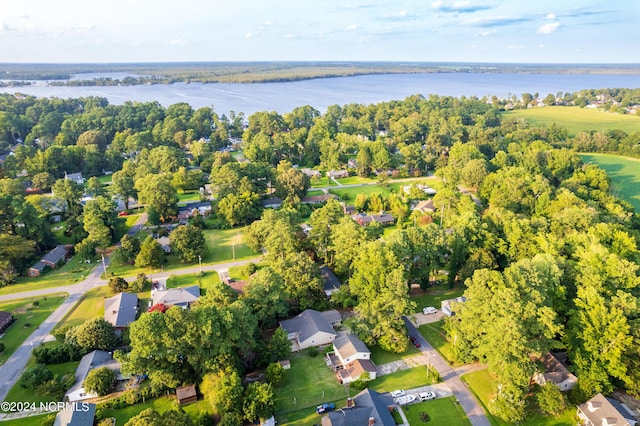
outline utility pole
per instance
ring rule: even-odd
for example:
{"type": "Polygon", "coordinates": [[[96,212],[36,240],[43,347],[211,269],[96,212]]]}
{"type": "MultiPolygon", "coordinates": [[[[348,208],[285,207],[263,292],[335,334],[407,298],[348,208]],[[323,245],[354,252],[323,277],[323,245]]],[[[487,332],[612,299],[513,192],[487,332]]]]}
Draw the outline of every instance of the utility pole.
{"type": "Polygon", "coordinates": [[[103,272],[105,275],[105,280],[107,276],[106,275],[106,267],[105,263],[104,254],[101,254],[103,268],[103,272]]]}

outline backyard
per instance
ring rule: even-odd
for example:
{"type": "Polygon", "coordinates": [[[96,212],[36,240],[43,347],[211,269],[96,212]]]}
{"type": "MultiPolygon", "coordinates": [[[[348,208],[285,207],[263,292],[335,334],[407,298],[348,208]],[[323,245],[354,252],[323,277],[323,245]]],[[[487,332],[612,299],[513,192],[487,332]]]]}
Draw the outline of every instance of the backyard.
{"type": "Polygon", "coordinates": [[[432,425],[461,426],[472,425],[462,408],[457,402],[454,396],[442,398],[410,405],[403,407],[403,411],[411,426],[417,426],[425,424],[432,425]],[[419,414],[425,412],[429,417],[429,421],[425,423],[421,419],[419,414]]]}
{"type": "MultiPolygon", "coordinates": [[[[511,423],[506,422],[489,414],[487,407],[494,393],[494,380],[488,370],[481,370],[475,372],[469,373],[462,376],[462,380],[467,383],[469,387],[483,406],[489,420],[493,426],[509,426],[511,423]]],[[[528,418],[519,424],[525,426],[574,426],[577,422],[575,415],[575,406],[568,405],[567,409],[558,417],[546,416],[541,413],[536,409],[530,409],[528,418]]]]}
{"type": "Polygon", "coordinates": [[[421,352],[416,348],[410,344],[405,352],[397,353],[386,351],[381,348],[377,345],[370,345],[369,348],[371,352],[371,360],[377,365],[384,364],[413,356],[418,354],[421,352]]]}
{"type": "Polygon", "coordinates": [[[17,348],[21,346],[28,336],[46,320],[50,315],[64,300],[66,296],[60,295],[53,295],[49,296],[29,299],[24,299],[0,305],[0,310],[12,313],[15,321],[5,332],[0,339],[5,346],[4,350],[0,355],[0,364],[3,364],[17,348]]]}

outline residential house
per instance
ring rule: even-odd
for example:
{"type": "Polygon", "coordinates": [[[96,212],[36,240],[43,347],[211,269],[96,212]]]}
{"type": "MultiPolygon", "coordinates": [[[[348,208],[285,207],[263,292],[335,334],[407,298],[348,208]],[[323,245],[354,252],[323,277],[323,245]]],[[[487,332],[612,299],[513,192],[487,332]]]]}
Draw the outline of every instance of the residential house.
{"type": "Polygon", "coordinates": [[[320,267],[321,274],[323,278],[323,288],[325,293],[328,298],[335,292],[340,289],[341,283],[332,270],[327,266],[325,265],[320,267]]]}
{"type": "Polygon", "coordinates": [[[300,171],[312,179],[317,178],[321,178],[322,175],[320,171],[315,170],[307,168],[304,168],[300,169],[300,171]]]}
{"type": "Polygon", "coordinates": [[[272,198],[265,199],[260,201],[261,206],[264,208],[268,208],[277,209],[281,207],[282,205],[282,199],[278,197],[270,197],[272,198]]]}
{"type": "Polygon", "coordinates": [[[307,309],[300,314],[293,318],[286,320],[280,321],[280,327],[288,334],[288,338],[292,341],[292,351],[298,351],[309,347],[326,345],[332,343],[335,339],[337,335],[333,327],[341,323],[341,317],[338,311],[332,310],[323,312],[319,312],[311,309],[307,309]]]}
{"type": "Polygon", "coordinates": [[[335,371],[340,383],[345,384],[358,380],[364,373],[368,373],[369,380],[375,379],[377,372],[375,366],[370,359],[371,353],[367,346],[357,336],[350,334],[346,334],[336,338],[333,344],[334,351],[327,354],[327,362],[335,371]]]}
{"type": "Polygon", "coordinates": [[[65,174],[65,179],[71,180],[75,182],[77,184],[84,184],[85,180],[81,172],[68,174],[65,170],[64,176],[65,174]]]}
{"type": "Polygon", "coordinates": [[[357,163],[356,159],[350,158],[347,163],[347,168],[352,169],[358,168],[357,167],[357,163]]]}
{"type": "Polygon", "coordinates": [[[164,236],[156,239],[156,240],[160,245],[163,250],[166,254],[170,254],[171,252],[170,239],[168,236],[164,236]]]}
{"type": "Polygon", "coordinates": [[[129,324],[135,321],[139,310],[138,303],[138,296],[134,294],[122,292],[112,297],[106,299],[104,305],[104,319],[113,325],[116,331],[116,335],[120,336],[122,331],[129,326],[129,324]]]}
{"type": "Polygon", "coordinates": [[[427,199],[429,200],[423,200],[419,202],[415,205],[412,210],[421,212],[422,213],[431,213],[435,211],[435,207],[434,203],[432,199],[427,199]]]}
{"type": "Polygon", "coordinates": [[[347,406],[343,408],[329,413],[322,418],[321,426],[395,426],[396,424],[391,413],[394,408],[394,402],[392,397],[388,394],[381,394],[373,390],[365,389],[352,398],[347,400],[347,406]]]}
{"type": "Polygon", "coordinates": [[[532,376],[532,381],[537,384],[543,386],[549,383],[556,385],[561,391],[567,391],[573,389],[577,384],[578,380],[556,356],[550,352],[549,352],[538,360],[543,364],[544,372],[537,372],[532,376]]]}
{"type": "Polygon", "coordinates": [[[466,298],[463,296],[461,296],[456,298],[452,299],[443,300],[441,303],[441,309],[444,314],[448,316],[452,316],[456,314],[455,313],[454,309],[456,304],[466,302],[466,298]]]}
{"type": "Polygon", "coordinates": [[[113,359],[110,353],[102,350],[95,350],[83,356],[76,370],[75,377],[75,383],[67,392],[64,399],[69,402],[76,402],[97,397],[96,393],[87,392],[84,388],[84,381],[90,371],[97,368],[105,367],[115,372],[118,380],[126,380],[127,378],[122,376],[120,372],[120,364],[117,360],[113,359]]]}
{"type": "Polygon", "coordinates": [[[351,216],[351,218],[355,221],[361,226],[365,226],[372,222],[372,217],[363,213],[357,213],[351,216]]]}
{"type": "Polygon", "coordinates": [[[349,177],[349,172],[346,170],[331,170],[326,173],[327,174],[325,175],[331,179],[336,179],[345,178],[349,177]]]}
{"type": "Polygon", "coordinates": [[[301,203],[306,204],[321,204],[326,202],[334,196],[330,194],[321,194],[323,195],[307,196],[306,196],[301,199],[301,203]]]}
{"type": "Polygon", "coordinates": [[[63,409],[57,413],[53,425],[56,426],[85,426],[94,424],[96,409],[96,405],[91,403],[80,403],[74,404],[65,405],[63,409]]]}
{"type": "Polygon", "coordinates": [[[191,217],[196,214],[204,216],[211,212],[212,208],[210,201],[204,201],[202,202],[193,202],[187,203],[183,205],[178,205],[178,220],[184,223],[191,217]]]}
{"type": "Polygon", "coordinates": [[[372,221],[378,222],[379,223],[383,225],[386,225],[395,223],[395,220],[391,214],[381,213],[379,214],[373,214],[371,215],[372,221]]]}
{"type": "Polygon", "coordinates": [[[162,304],[168,307],[173,306],[178,306],[186,309],[187,308],[200,297],[200,290],[198,285],[181,288],[159,289],[152,289],[152,306],[162,304]]]}
{"type": "Polygon", "coordinates": [[[345,215],[349,215],[350,216],[356,213],[356,210],[354,206],[348,205],[345,203],[341,203],[343,207],[343,211],[345,215]]]}
{"type": "Polygon", "coordinates": [[[48,267],[54,269],[63,262],[66,258],[68,254],[68,247],[63,245],[59,245],[53,249],[46,254],[42,259],[31,267],[28,272],[28,276],[37,276],[41,275],[45,268],[48,267]]]}
{"type": "Polygon", "coordinates": [[[586,402],[577,406],[577,414],[584,426],[634,426],[637,422],[631,418],[632,416],[629,412],[625,414],[620,410],[628,411],[614,400],[604,397],[600,392],[598,394],[586,402]],[[619,408],[615,407],[619,404],[619,408]]]}
{"type": "Polygon", "coordinates": [[[179,403],[181,405],[197,401],[197,394],[195,384],[183,386],[176,389],[176,396],[179,403]]]}
{"type": "Polygon", "coordinates": [[[4,332],[9,326],[13,323],[14,319],[11,313],[3,311],[0,311],[0,333],[4,332]]]}
{"type": "Polygon", "coordinates": [[[305,223],[304,223],[300,225],[300,227],[305,235],[309,235],[310,231],[311,233],[312,228],[311,226],[305,223]]]}

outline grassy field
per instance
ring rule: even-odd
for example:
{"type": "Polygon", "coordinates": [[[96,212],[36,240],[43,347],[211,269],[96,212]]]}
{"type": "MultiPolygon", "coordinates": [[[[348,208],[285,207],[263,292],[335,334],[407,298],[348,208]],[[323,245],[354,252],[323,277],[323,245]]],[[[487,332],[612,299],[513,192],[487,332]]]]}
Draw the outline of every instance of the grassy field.
{"type": "Polygon", "coordinates": [[[43,415],[26,417],[22,418],[4,421],[2,422],[2,426],[30,426],[44,424],[53,424],[53,419],[51,423],[44,423],[48,416],[52,416],[52,418],[55,418],[55,414],[45,414],[43,415]]]}
{"type": "Polygon", "coordinates": [[[410,344],[406,352],[400,353],[395,353],[386,351],[382,349],[377,345],[370,345],[371,355],[371,360],[376,364],[383,364],[409,357],[413,356],[419,353],[419,350],[410,344]]]}
{"type": "Polygon", "coordinates": [[[345,178],[335,179],[338,182],[343,185],[360,184],[365,184],[376,183],[376,180],[364,177],[356,176],[353,176],[345,178]]]}
{"type": "MultiPolygon", "coordinates": [[[[486,408],[493,397],[494,393],[494,381],[487,369],[463,375],[462,380],[467,383],[472,391],[480,401],[484,408],[490,423],[494,426],[509,426],[511,423],[506,422],[491,415],[486,408]]],[[[532,412],[526,420],[518,424],[524,426],[572,426],[578,423],[575,414],[575,407],[568,404],[567,409],[558,417],[545,416],[538,412],[532,412]]]]}
{"type": "Polygon", "coordinates": [[[622,156],[603,154],[584,153],[579,155],[585,163],[593,162],[606,171],[612,182],[613,194],[622,199],[632,204],[638,213],[640,210],[640,190],[638,189],[640,184],[640,160],[622,156]]]}
{"type": "Polygon", "coordinates": [[[311,179],[311,187],[314,188],[320,188],[334,185],[334,184],[327,176],[319,178],[311,179]]]}
{"type": "Polygon", "coordinates": [[[582,131],[605,131],[611,129],[618,129],[629,133],[640,131],[640,117],[636,116],[605,112],[598,110],[575,107],[555,106],[550,107],[534,108],[523,110],[517,110],[505,112],[502,114],[507,117],[518,117],[525,118],[531,125],[544,125],[549,126],[554,122],[563,127],[567,128],[569,135],[573,136],[582,131]]]}
{"type": "MultiPolygon", "coordinates": [[[[116,420],[116,425],[124,425],[131,418],[137,415],[145,409],[152,408],[160,413],[179,408],[174,396],[159,398],[119,409],[104,409],[104,417],[114,417],[116,420]]],[[[196,402],[181,406],[180,408],[190,415],[193,419],[202,412],[210,414],[212,412],[210,404],[204,400],[200,400],[196,402]]]]}
{"type": "Polygon", "coordinates": [[[12,313],[15,319],[14,323],[6,330],[0,341],[4,343],[5,347],[4,351],[0,355],[0,364],[3,364],[25,340],[63,301],[66,296],[58,295],[20,300],[0,305],[0,310],[12,313]],[[32,303],[38,302],[37,307],[32,303]]]}
{"type": "Polygon", "coordinates": [[[445,321],[439,321],[434,323],[424,324],[419,327],[419,330],[422,336],[430,343],[432,347],[438,351],[443,358],[453,365],[457,365],[453,360],[453,345],[447,340],[442,327],[445,321]]]}
{"type": "Polygon", "coordinates": [[[406,370],[401,370],[387,375],[381,376],[372,381],[368,387],[379,392],[390,392],[399,389],[410,389],[433,384],[438,382],[433,380],[435,376],[434,374],[428,374],[426,366],[420,366],[406,370]]]}
{"type": "Polygon", "coordinates": [[[340,197],[342,201],[349,202],[353,202],[356,198],[358,194],[364,194],[369,195],[374,193],[378,193],[384,196],[388,196],[390,194],[390,190],[388,188],[376,185],[369,185],[371,186],[354,187],[335,189],[330,190],[330,193],[334,194],[340,197]]]}
{"type": "MultiPolygon", "coordinates": [[[[55,402],[53,398],[43,396],[29,389],[22,388],[18,382],[11,388],[4,401],[27,402],[34,402],[38,404],[41,402],[55,402]]],[[[66,363],[47,365],[47,368],[56,376],[62,377],[66,374],[75,374],[79,361],[66,362],[66,363]]],[[[35,365],[35,358],[32,357],[27,366],[35,365]]]]}
{"type": "Polygon", "coordinates": [[[200,191],[189,191],[182,193],[178,193],[178,203],[199,202],[201,201],[200,191]]]}
{"type": "Polygon", "coordinates": [[[455,397],[452,396],[447,398],[441,398],[410,405],[403,407],[403,411],[411,426],[418,426],[424,424],[420,418],[420,413],[423,412],[427,413],[430,419],[428,424],[433,425],[460,426],[472,425],[460,405],[456,401],[455,397]]]}
{"type": "Polygon", "coordinates": [[[104,300],[112,295],[108,286],[103,286],[98,288],[94,288],[85,293],[74,307],[65,318],[58,323],[58,327],[65,325],[76,326],[80,325],[86,321],[95,317],[102,317],[104,313],[104,300]]]}

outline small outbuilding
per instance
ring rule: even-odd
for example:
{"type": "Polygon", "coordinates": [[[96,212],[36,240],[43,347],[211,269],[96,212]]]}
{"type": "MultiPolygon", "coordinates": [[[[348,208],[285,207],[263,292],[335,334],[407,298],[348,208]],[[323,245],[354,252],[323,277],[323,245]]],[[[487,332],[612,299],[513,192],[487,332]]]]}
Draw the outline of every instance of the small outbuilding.
{"type": "Polygon", "coordinates": [[[183,386],[176,389],[176,396],[180,405],[182,405],[197,401],[197,394],[195,384],[183,386]]]}
{"type": "Polygon", "coordinates": [[[0,333],[4,332],[12,323],[14,319],[11,313],[3,311],[0,311],[0,333]]]}

